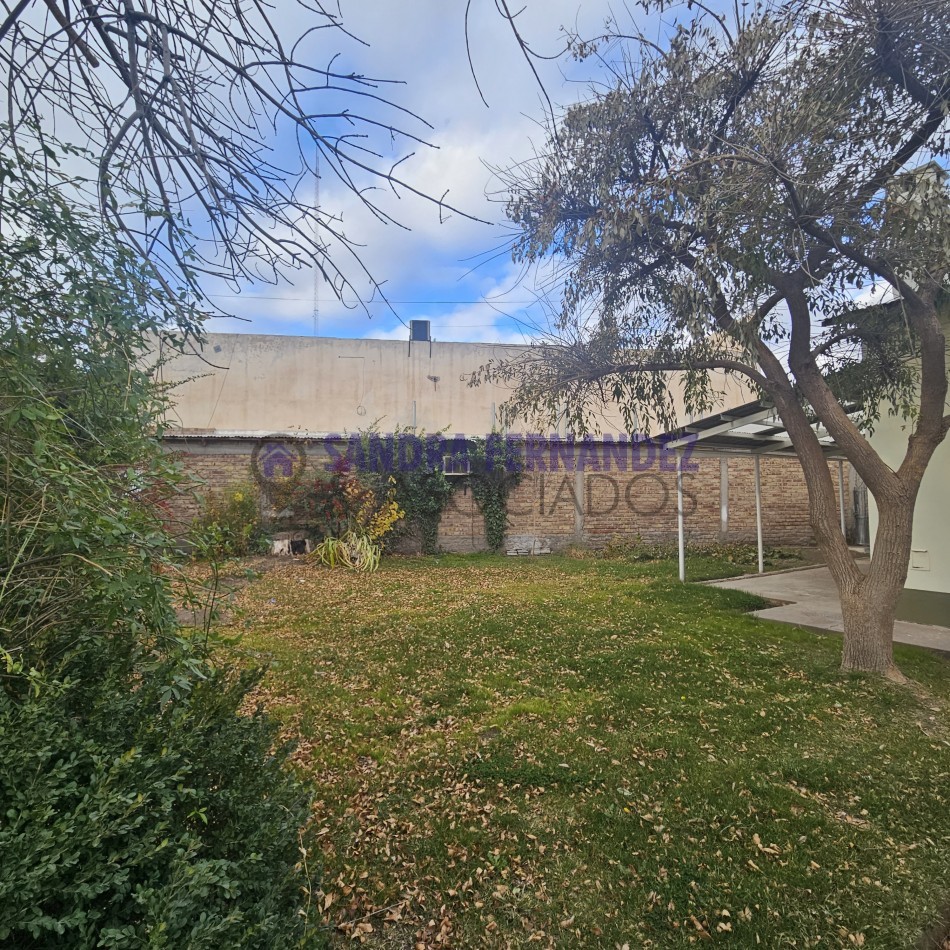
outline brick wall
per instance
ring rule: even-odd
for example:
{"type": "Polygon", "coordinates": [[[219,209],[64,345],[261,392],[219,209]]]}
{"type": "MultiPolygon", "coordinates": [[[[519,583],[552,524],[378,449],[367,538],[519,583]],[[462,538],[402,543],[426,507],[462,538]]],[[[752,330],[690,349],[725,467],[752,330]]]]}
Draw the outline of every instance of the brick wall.
{"type": "Polygon", "coordinates": [[[228,451],[207,451],[208,446],[187,446],[166,442],[166,448],[182,469],[190,484],[189,488],[171,498],[166,507],[165,521],[173,534],[183,533],[200,512],[204,498],[210,494],[221,492],[252,482],[250,463],[252,447],[239,445],[228,451]]]}
{"type": "MultiPolygon", "coordinates": [[[[675,540],[677,530],[677,494],[675,462],[671,453],[657,452],[654,457],[622,458],[600,451],[594,458],[586,456],[584,471],[575,466],[579,454],[585,450],[579,445],[576,450],[558,451],[531,459],[535,469],[527,472],[509,499],[509,543],[520,546],[536,539],[554,549],[574,543],[600,547],[612,538],[641,538],[651,541],[675,540]]],[[[685,532],[688,542],[756,541],[754,461],[750,456],[697,451],[686,461],[683,479],[685,532]]],[[[169,518],[173,530],[179,530],[198,514],[203,495],[252,482],[252,440],[212,439],[167,439],[166,447],[195,478],[194,491],[174,498],[169,518]]],[[[814,543],[808,515],[807,490],[800,465],[794,456],[761,456],[763,538],[767,545],[798,545],[814,543]]],[[[485,549],[484,521],[464,481],[451,497],[440,524],[439,541],[443,549],[457,553],[485,549]]],[[[321,469],[330,458],[326,446],[316,441],[304,445],[308,468],[321,469]]],[[[829,461],[829,469],[837,491],[838,465],[829,461]]],[[[848,506],[852,495],[845,484],[845,499],[848,506]]]]}
{"type": "Polygon", "coordinates": [[[460,485],[453,493],[443,513],[439,530],[439,544],[443,549],[456,553],[486,550],[486,536],[483,517],[474,500],[472,493],[464,485],[460,485]]]}

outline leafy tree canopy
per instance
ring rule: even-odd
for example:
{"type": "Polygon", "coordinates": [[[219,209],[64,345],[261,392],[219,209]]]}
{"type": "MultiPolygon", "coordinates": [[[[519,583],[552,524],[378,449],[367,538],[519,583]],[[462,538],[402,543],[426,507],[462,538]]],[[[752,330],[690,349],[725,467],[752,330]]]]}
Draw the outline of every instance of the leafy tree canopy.
{"type": "Polygon", "coordinates": [[[897,599],[907,577],[915,501],[927,466],[949,428],[945,306],[950,257],[950,197],[946,167],[950,113],[950,6],[940,0],[799,0],[737,4],[729,12],[692,0],[681,6],[644,0],[639,7],[662,18],[659,39],[611,24],[600,39],[571,41],[574,56],[599,58],[612,79],[562,116],[537,162],[508,173],[509,215],[517,227],[515,259],[560,263],[565,287],[551,342],[526,356],[485,366],[477,377],[514,382],[517,391],[506,409],[586,428],[593,394],[619,401],[631,429],[636,419],[670,428],[678,424],[668,374],[680,373],[687,411],[702,413],[714,404],[719,373],[738,374],[774,403],[802,464],[809,492],[811,524],[842,596],[845,668],[894,673],[891,647],[897,599]],[[859,571],[838,526],[834,486],[813,423],[816,417],[854,466],[878,504],[879,523],[869,572],[859,571]],[[887,464],[867,436],[883,406],[909,419],[909,436],[897,467],[887,464]],[[864,419],[848,413],[856,401],[864,419]]]}
{"type": "MultiPolygon", "coordinates": [[[[555,416],[565,408],[579,430],[587,424],[584,406],[594,390],[617,400],[633,418],[675,423],[665,373],[683,369],[689,411],[708,410],[715,394],[710,369],[741,374],[765,392],[822,403],[817,390],[830,386],[832,396],[860,402],[872,421],[882,400],[913,416],[919,368],[909,357],[943,345],[931,313],[950,268],[950,199],[945,168],[950,127],[950,10],[945,3],[902,0],[848,0],[830,3],[744,4],[730,15],[699,4],[642,3],[643,10],[675,23],[663,44],[612,23],[599,39],[572,38],[573,55],[598,60],[609,69],[612,82],[566,112],[534,164],[508,172],[509,215],[519,230],[514,247],[516,260],[559,260],[566,287],[551,341],[538,353],[486,372],[521,383],[511,409],[555,416]],[[873,308],[858,302],[870,292],[873,308]]],[[[941,406],[946,366],[933,365],[926,381],[941,406]]]]}

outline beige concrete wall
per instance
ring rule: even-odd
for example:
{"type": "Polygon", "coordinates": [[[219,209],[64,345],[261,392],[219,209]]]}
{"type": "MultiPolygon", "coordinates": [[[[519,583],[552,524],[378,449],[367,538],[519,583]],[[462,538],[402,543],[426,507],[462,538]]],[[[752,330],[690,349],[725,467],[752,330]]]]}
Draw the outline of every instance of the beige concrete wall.
{"type": "MultiPolygon", "coordinates": [[[[163,368],[165,381],[177,384],[172,392],[174,407],[167,421],[174,428],[209,431],[352,433],[376,423],[383,432],[411,426],[431,433],[447,429],[453,434],[482,435],[497,428],[500,408],[510,394],[500,386],[469,387],[466,379],[484,363],[516,355],[523,347],[466,343],[410,343],[401,341],[234,334],[210,334],[203,353],[177,357],[163,368]]],[[[720,376],[715,387],[725,393],[718,410],[750,401],[755,396],[734,378],[720,376]]],[[[615,410],[598,407],[602,432],[623,432],[626,428],[615,410]]],[[[536,427],[524,423],[514,431],[533,431],[536,427]]]]}

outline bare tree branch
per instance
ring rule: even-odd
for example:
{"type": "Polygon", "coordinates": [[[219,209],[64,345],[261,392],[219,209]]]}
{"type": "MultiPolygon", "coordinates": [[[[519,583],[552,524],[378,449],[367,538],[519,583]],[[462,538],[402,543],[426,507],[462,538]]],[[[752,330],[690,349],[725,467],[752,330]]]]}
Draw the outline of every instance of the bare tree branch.
{"type": "Polygon", "coordinates": [[[396,223],[374,194],[380,186],[464,215],[442,197],[432,197],[400,175],[399,160],[388,151],[424,143],[425,122],[386,93],[394,84],[334,68],[335,55],[324,68],[313,63],[315,38],[349,38],[337,15],[318,0],[301,0],[297,12],[308,24],[288,43],[266,0],[102,0],[80,0],[75,6],[61,0],[20,0],[0,26],[0,65],[8,91],[8,125],[0,135],[0,145],[41,153],[48,131],[61,121],[74,122],[98,160],[97,191],[102,212],[173,286],[184,280],[195,288],[206,275],[236,282],[279,279],[290,267],[315,266],[337,294],[359,301],[363,284],[385,300],[381,287],[361,262],[360,247],[332,214],[301,197],[299,185],[318,172],[332,177],[381,222],[396,223]]]}

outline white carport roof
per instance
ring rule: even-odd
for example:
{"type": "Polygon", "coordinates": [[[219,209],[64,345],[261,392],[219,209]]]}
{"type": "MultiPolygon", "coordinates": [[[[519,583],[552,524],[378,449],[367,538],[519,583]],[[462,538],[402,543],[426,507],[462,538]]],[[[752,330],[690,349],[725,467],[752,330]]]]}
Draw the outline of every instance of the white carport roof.
{"type": "MultiPolygon", "coordinates": [[[[760,459],[762,455],[795,455],[794,449],[786,428],[772,405],[763,400],[758,400],[697,420],[660,438],[666,448],[677,449],[677,491],[679,576],[681,581],[686,581],[684,514],[683,505],[682,450],[691,445],[727,453],[753,456],[754,462],[756,519],[759,574],[764,572],[764,559],[760,459]]],[[[829,459],[837,460],[839,473],[838,488],[840,518],[842,534],[846,531],[843,468],[845,457],[834,440],[813,415],[810,420],[824,452],[829,459]]],[[[845,407],[851,414],[857,407],[845,407]]]]}
{"type": "MultiPolygon", "coordinates": [[[[661,438],[668,448],[677,448],[699,444],[706,449],[753,454],[795,455],[786,429],[773,406],[762,400],[757,400],[695,421],[661,438]]],[[[844,458],[834,440],[815,417],[811,416],[812,425],[826,455],[833,458],[844,458]]],[[[850,413],[856,411],[856,407],[846,407],[850,413]]]]}

